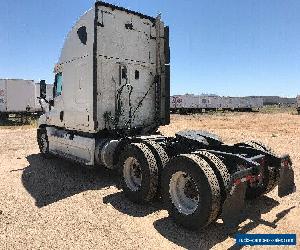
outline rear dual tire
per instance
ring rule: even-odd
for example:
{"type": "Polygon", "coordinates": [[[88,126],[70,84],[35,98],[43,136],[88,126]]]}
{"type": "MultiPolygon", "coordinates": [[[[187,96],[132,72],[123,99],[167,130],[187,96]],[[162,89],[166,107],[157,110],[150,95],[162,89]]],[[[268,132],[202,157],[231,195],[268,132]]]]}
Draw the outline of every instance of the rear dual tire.
{"type": "Polygon", "coordinates": [[[145,203],[151,201],[157,193],[158,185],[158,169],[155,157],[149,148],[145,145],[141,143],[131,143],[124,148],[121,154],[119,164],[122,171],[121,185],[125,195],[128,199],[136,203],[145,203]]]}
{"type": "Polygon", "coordinates": [[[202,158],[194,154],[184,154],[173,158],[170,160],[164,169],[162,175],[162,195],[165,207],[168,211],[170,216],[178,224],[190,230],[198,230],[215,221],[219,213],[221,205],[221,193],[218,180],[214,172],[207,162],[202,158]]]}
{"type": "Polygon", "coordinates": [[[154,141],[144,141],[140,143],[132,143],[126,146],[122,151],[119,163],[122,174],[121,185],[125,195],[128,199],[136,203],[146,203],[151,201],[160,196],[161,174],[165,166],[169,160],[169,158],[163,147],[154,141]]]}
{"type": "Polygon", "coordinates": [[[161,146],[154,142],[145,142],[141,143],[131,143],[124,148],[121,154],[120,161],[120,165],[122,172],[122,178],[121,183],[125,196],[130,200],[136,203],[145,203],[149,202],[155,198],[157,194],[161,194],[165,207],[168,211],[171,218],[178,224],[190,230],[198,230],[208,225],[217,219],[221,211],[221,207],[225,197],[223,192],[228,181],[228,173],[225,166],[219,158],[214,155],[197,152],[194,154],[186,154],[177,156],[169,160],[167,155],[161,146]],[[157,183],[161,183],[160,187],[157,183]]]}
{"type": "Polygon", "coordinates": [[[154,156],[156,161],[158,173],[157,188],[157,192],[154,198],[155,198],[159,199],[161,195],[161,175],[165,167],[169,160],[169,157],[163,147],[156,142],[154,141],[149,141],[143,141],[143,145],[144,144],[150,149],[154,156]]]}

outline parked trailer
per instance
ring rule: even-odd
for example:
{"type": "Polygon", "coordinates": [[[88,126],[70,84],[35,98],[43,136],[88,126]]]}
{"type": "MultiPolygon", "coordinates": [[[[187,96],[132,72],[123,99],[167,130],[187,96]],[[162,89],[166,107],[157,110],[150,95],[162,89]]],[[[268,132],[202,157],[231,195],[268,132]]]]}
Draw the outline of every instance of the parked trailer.
{"type": "Polygon", "coordinates": [[[214,110],[242,111],[248,111],[257,110],[263,106],[263,98],[243,97],[224,97],[213,95],[200,95],[186,94],[184,95],[178,95],[170,97],[170,105],[171,111],[175,112],[184,113],[193,113],[214,110]]]}
{"type": "Polygon", "coordinates": [[[237,223],[245,198],[253,199],[269,192],[278,184],[279,196],[284,196],[295,191],[294,176],[290,156],[276,156],[265,146],[257,142],[239,143],[232,145],[225,144],[216,136],[205,132],[195,131],[182,131],[177,133],[175,137],[166,137],[157,132],[158,126],[170,124],[170,92],[169,30],[160,19],[147,16],[137,12],[102,2],[96,2],[93,8],[83,15],[68,34],[58,63],[55,67],[54,101],[40,118],[37,133],[37,141],[42,155],[47,158],[50,154],[80,162],[84,166],[105,167],[120,172],[120,183],[126,197],[136,203],[147,203],[160,196],[171,217],[179,224],[191,229],[197,229],[207,226],[221,216],[224,222],[228,224],[237,223]]]}
{"type": "MultiPolygon", "coordinates": [[[[36,84],[33,80],[13,79],[0,79],[0,110],[1,118],[5,119],[11,114],[19,115],[30,114],[38,114],[42,112],[41,106],[39,102],[40,92],[40,84],[36,84]]],[[[53,85],[45,85],[45,90],[48,95],[45,99],[50,100],[53,93],[53,85]]]]}
{"type": "Polygon", "coordinates": [[[200,97],[196,95],[190,94],[186,94],[184,95],[172,96],[170,99],[170,107],[173,111],[181,113],[189,113],[194,111],[199,112],[201,112],[204,107],[206,107],[206,98],[204,103],[202,103],[202,100],[199,100],[200,97]]]}
{"type": "Polygon", "coordinates": [[[257,110],[263,107],[263,99],[261,98],[243,97],[232,97],[232,105],[231,109],[235,111],[250,111],[257,110]]]}
{"type": "Polygon", "coordinates": [[[245,97],[247,108],[250,108],[258,110],[263,107],[263,98],[259,98],[245,97]]]}
{"type": "Polygon", "coordinates": [[[215,110],[219,109],[221,105],[221,98],[219,96],[213,95],[199,95],[198,98],[199,105],[201,108],[201,109],[206,111],[215,110]]]}

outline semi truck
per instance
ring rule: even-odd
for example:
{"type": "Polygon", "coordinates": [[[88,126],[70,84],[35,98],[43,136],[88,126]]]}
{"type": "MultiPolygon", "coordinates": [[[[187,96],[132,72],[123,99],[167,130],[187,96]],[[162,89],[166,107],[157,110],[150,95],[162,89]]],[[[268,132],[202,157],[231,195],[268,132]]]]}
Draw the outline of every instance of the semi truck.
{"type": "Polygon", "coordinates": [[[103,2],[99,1],[79,19],[67,35],[59,60],[55,66],[54,102],[41,101],[45,113],[40,117],[37,132],[37,141],[42,156],[46,158],[53,156],[61,157],[81,163],[82,167],[106,168],[119,173],[121,186],[126,197],[133,202],[147,204],[155,199],[160,199],[176,223],[190,229],[197,230],[206,226],[221,217],[226,224],[233,225],[238,224],[245,199],[254,199],[271,191],[278,185],[278,194],[282,197],[295,191],[294,174],[290,156],[277,156],[266,146],[258,142],[242,142],[231,145],[225,144],[218,136],[202,131],[178,131],[174,137],[165,136],[156,131],[159,127],[170,123],[170,64],[169,27],[165,25],[160,16],[154,17],[103,2]]]}
{"type": "Polygon", "coordinates": [[[37,114],[37,115],[42,113],[42,109],[39,102],[39,98],[41,97],[41,91],[44,92],[44,97],[42,93],[42,97],[46,100],[50,101],[53,95],[53,85],[49,84],[45,84],[42,80],[42,90],[40,87],[40,83],[35,83],[34,80],[12,79],[0,79],[0,117],[5,120],[10,114],[19,115],[28,115],[37,114]]]}

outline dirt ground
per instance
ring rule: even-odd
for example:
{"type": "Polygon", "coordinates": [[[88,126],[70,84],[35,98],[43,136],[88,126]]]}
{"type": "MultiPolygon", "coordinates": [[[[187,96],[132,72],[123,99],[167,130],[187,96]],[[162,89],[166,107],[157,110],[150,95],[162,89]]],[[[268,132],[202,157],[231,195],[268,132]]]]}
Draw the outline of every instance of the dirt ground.
{"type": "MultiPolygon", "coordinates": [[[[114,173],[103,170],[88,170],[75,164],[59,159],[44,159],[39,155],[36,140],[36,129],[31,127],[19,127],[9,128],[0,128],[0,249],[43,249],[47,248],[62,249],[135,249],[139,248],[154,249],[174,249],[178,248],[199,249],[240,249],[235,243],[234,237],[235,233],[295,233],[300,236],[300,227],[299,192],[281,199],[276,196],[277,188],[268,195],[246,204],[246,211],[247,219],[235,230],[227,230],[220,219],[200,232],[190,232],[175,225],[168,217],[167,211],[163,210],[160,203],[156,202],[148,206],[135,205],[125,199],[121,191],[117,189],[118,178],[114,173]]],[[[261,114],[257,113],[243,114],[230,113],[226,114],[183,116],[175,115],[171,116],[171,125],[161,128],[161,132],[166,135],[172,135],[177,131],[184,129],[195,129],[206,130],[218,134],[225,142],[232,143],[251,139],[258,140],[271,146],[276,153],[280,154],[289,153],[294,164],[296,183],[299,188],[300,160],[300,116],[285,113],[271,114],[261,114]]]]}

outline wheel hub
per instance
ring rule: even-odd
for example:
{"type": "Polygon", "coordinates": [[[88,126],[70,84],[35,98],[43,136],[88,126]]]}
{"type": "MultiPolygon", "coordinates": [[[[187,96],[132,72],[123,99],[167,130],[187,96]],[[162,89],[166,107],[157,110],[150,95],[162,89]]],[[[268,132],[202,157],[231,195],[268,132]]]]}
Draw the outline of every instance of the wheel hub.
{"type": "Polygon", "coordinates": [[[172,177],[169,186],[169,191],[172,202],[180,213],[182,213],[186,215],[189,215],[195,212],[199,205],[200,197],[198,189],[192,177],[185,173],[181,171],[179,171],[172,175],[172,177]]]}
{"type": "Polygon", "coordinates": [[[133,157],[128,157],[124,163],[123,170],[123,174],[125,182],[128,188],[133,191],[136,191],[140,189],[142,181],[142,174],[140,165],[137,159],[133,157]]]}
{"type": "Polygon", "coordinates": [[[195,187],[194,183],[189,180],[188,180],[184,188],[184,193],[188,198],[192,199],[196,199],[198,194],[197,191],[196,187],[195,187]]]}

